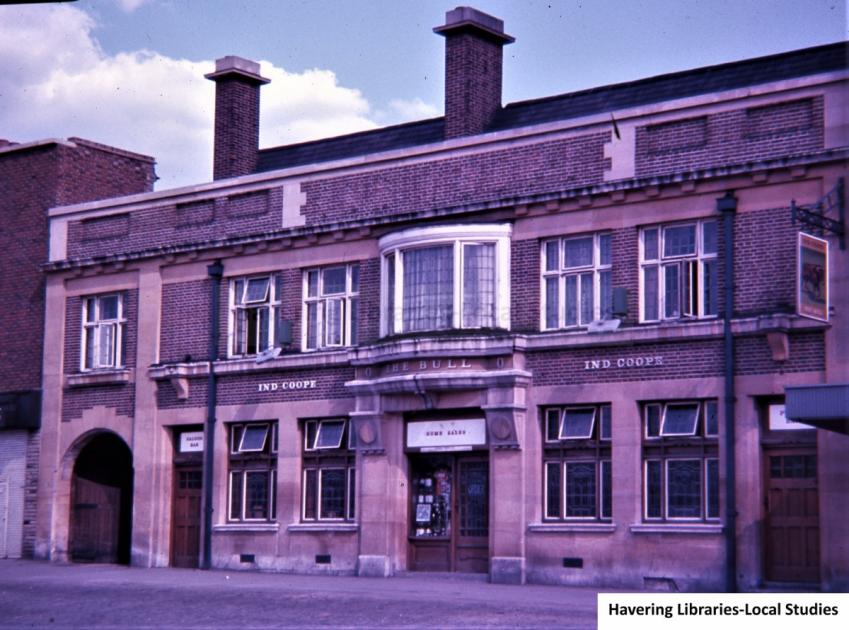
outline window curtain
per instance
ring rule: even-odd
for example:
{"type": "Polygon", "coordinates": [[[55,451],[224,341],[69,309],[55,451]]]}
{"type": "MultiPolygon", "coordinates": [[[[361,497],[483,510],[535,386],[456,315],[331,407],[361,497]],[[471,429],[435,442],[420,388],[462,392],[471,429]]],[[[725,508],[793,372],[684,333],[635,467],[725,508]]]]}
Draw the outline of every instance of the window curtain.
{"type": "Polygon", "coordinates": [[[404,331],[411,332],[426,330],[446,329],[452,327],[453,303],[453,266],[454,262],[453,245],[448,245],[409,250],[403,253],[403,317],[404,331]]]}
{"type": "Polygon", "coordinates": [[[491,328],[495,326],[495,248],[494,244],[472,244],[464,246],[463,291],[463,327],[474,328],[491,328]]]}

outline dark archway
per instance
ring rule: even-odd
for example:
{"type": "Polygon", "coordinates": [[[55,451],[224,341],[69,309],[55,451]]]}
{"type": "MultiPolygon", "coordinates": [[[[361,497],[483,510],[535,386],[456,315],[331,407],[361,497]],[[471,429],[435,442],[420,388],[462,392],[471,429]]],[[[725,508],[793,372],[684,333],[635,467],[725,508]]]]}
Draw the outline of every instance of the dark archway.
{"type": "Polygon", "coordinates": [[[111,433],[101,433],[92,438],[79,454],[74,465],[71,492],[71,514],[69,552],[70,559],[75,562],[89,562],[129,564],[132,514],[133,476],[132,453],[122,439],[111,433]]]}

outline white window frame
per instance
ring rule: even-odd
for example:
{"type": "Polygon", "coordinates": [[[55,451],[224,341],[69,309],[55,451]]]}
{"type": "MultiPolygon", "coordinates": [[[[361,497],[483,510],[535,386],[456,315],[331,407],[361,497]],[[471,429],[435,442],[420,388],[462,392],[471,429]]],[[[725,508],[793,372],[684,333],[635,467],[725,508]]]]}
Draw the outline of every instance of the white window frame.
{"type": "Polygon", "coordinates": [[[226,517],[228,522],[276,522],[277,455],[278,451],[277,437],[278,424],[275,420],[263,422],[238,422],[229,425],[229,449],[226,517]],[[268,495],[268,516],[264,518],[247,518],[247,476],[252,473],[268,473],[269,478],[268,495]],[[245,448],[244,441],[248,428],[261,428],[266,430],[261,449],[245,448]],[[240,483],[241,503],[238,516],[233,517],[233,488],[235,483],[240,483]]]}
{"type": "Polygon", "coordinates": [[[84,372],[102,370],[115,370],[123,367],[123,337],[126,320],[124,316],[124,297],[122,293],[110,293],[94,296],[86,296],[82,298],[82,306],[80,371],[84,372]],[[105,363],[101,363],[101,337],[106,327],[114,327],[115,331],[110,346],[110,354],[112,361],[105,363]],[[117,317],[106,319],[101,317],[101,305],[102,301],[111,298],[117,298],[117,317]],[[94,354],[91,367],[86,367],[86,360],[88,353],[88,342],[89,335],[93,336],[94,354]],[[87,321],[92,308],[94,312],[92,321],[87,321]]]}
{"type": "Polygon", "coordinates": [[[649,522],[714,522],[719,520],[719,514],[709,515],[709,499],[710,481],[708,473],[708,462],[717,461],[717,483],[719,483],[718,420],[716,433],[708,432],[708,411],[711,407],[717,412],[717,401],[713,399],[701,400],[685,400],[687,399],[645,403],[642,410],[643,433],[644,443],[642,457],[642,467],[643,519],[649,522]],[[700,473],[700,517],[671,516],[669,512],[669,463],[673,461],[698,461],[700,473]],[[696,421],[693,433],[664,433],[663,428],[666,421],[667,410],[671,406],[696,405],[696,421]],[[650,462],[658,462],[660,470],[660,482],[659,491],[661,495],[660,516],[649,516],[649,466],[650,462]],[[649,435],[648,428],[649,408],[658,408],[658,435],[649,435]],[[646,453],[645,447],[650,445],[652,452],[646,453]]]}
{"type": "MultiPolygon", "coordinates": [[[[540,330],[578,329],[587,327],[592,321],[603,320],[601,278],[603,273],[611,273],[611,292],[612,290],[612,232],[596,232],[595,233],[571,235],[542,241],[540,252],[540,274],[541,278],[540,293],[540,330]],[[566,267],[566,243],[580,239],[593,238],[593,251],[591,264],[572,267],[566,267]],[[567,325],[565,298],[567,277],[575,277],[577,284],[577,323],[567,325]],[[580,299],[584,278],[588,274],[592,274],[593,313],[591,321],[583,321],[581,317],[580,299]],[[557,279],[557,325],[549,326],[547,315],[548,308],[547,283],[549,279],[557,279]],[[547,247],[553,243],[557,245],[557,260],[556,269],[547,270],[547,247]],[[601,243],[602,237],[610,239],[610,263],[601,263],[601,243]]],[[[610,298],[612,310],[612,294],[610,298]]]]}
{"type": "Polygon", "coordinates": [[[352,321],[353,303],[359,299],[359,263],[341,263],[305,269],[302,275],[302,335],[301,346],[304,351],[311,351],[354,346],[357,342],[357,332],[352,321]],[[326,313],[331,302],[340,302],[342,310],[342,323],[341,338],[338,343],[328,342],[328,334],[326,313]],[[324,293],[324,275],[328,270],[345,268],[345,291],[336,293],[324,293]],[[310,332],[309,311],[310,306],[315,306],[316,312],[315,346],[309,344],[310,332]],[[314,272],[317,276],[316,296],[309,295],[309,278],[314,272]],[[354,283],[355,274],[357,279],[354,283]]]}
{"type": "Polygon", "coordinates": [[[254,356],[275,346],[276,342],[277,328],[281,310],[281,296],[277,294],[282,292],[282,282],[277,273],[262,274],[229,278],[228,317],[228,358],[254,356]],[[260,330],[257,326],[256,352],[247,352],[247,330],[243,348],[235,348],[238,341],[238,324],[239,312],[249,309],[262,309],[268,309],[268,333],[266,347],[260,347],[260,330]],[[269,282],[265,300],[247,300],[249,282],[265,279],[269,282]],[[236,287],[239,282],[243,283],[241,296],[236,297],[236,287]]]}
{"type": "Polygon", "coordinates": [[[513,228],[508,224],[483,224],[479,225],[452,225],[410,229],[384,236],[379,241],[381,260],[381,336],[405,333],[403,304],[404,252],[418,248],[453,245],[452,314],[450,329],[474,329],[478,327],[463,325],[463,312],[464,246],[469,245],[481,245],[492,244],[495,248],[495,328],[510,329],[510,238],[513,228]],[[390,283],[388,276],[390,265],[387,259],[391,256],[394,261],[394,292],[391,300],[388,294],[390,283]]]}
{"type": "MultiPolygon", "coordinates": [[[[639,291],[640,295],[639,314],[641,323],[688,319],[704,319],[717,317],[719,296],[714,295],[717,312],[708,314],[705,296],[705,268],[707,263],[713,263],[714,273],[718,273],[718,220],[713,218],[670,223],[647,226],[640,229],[639,248],[640,269],[639,274],[639,291]],[[695,226],[695,252],[686,254],[664,255],[664,246],[667,229],[695,226]],[[678,315],[667,315],[666,288],[666,267],[678,266],[678,315]],[[651,319],[647,315],[647,300],[645,277],[647,269],[655,269],[657,276],[657,317],[651,319]],[[657,258],[646,259],[645,235],[653,231],[657,233],[657,258]],[[705,251],[705,228],[706,224],[713,224],[716,236],[716,251],[710,252],[705,251]],[[694,286],[692,282],[685,282],[685,276],[689,277],[695,274],[697,295],[693,295],[694,286]]],[[[718,277],[715,276],[717,292],[718,293],[718,277]]]]}

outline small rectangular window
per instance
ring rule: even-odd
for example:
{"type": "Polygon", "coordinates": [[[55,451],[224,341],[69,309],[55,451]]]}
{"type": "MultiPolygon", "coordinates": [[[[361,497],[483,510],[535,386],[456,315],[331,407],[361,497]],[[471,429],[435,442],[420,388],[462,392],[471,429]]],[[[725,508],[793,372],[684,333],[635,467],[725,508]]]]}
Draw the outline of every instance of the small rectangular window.
{"type": "Polygon", "coordinates": [[[359,265],[351,264],[306,271],[304,275],[303,320],[303,342],[305,350],[314,350],[349,346],[356,343],[358,319],[359,265]]]}
{"type": "Polygon", "coordinates": [[[229,459],[229,503],[227,511],[228,519],[232,521],[272,521],[276,519],[275,497],[276,493],[276,423],[272,422],[235,423],[229,427],[230,454],[229,459]]]}
{"type": "Polygon", "coordinates": [[[561,490],[561,466],[560,462],[548,462],[545,466],[545,473],[546,501],[545,510],[546,518],[560,518],[561,514],[561,508],[560,504],[562,495],[561,490]]]}
{"type": "Polygon", "coordinates": [[[125,322],[123,315],[123,294],[113,294],[83,299],[82,332],[81,370],[115,369],[123,366],[123,333],[125,322]]]}
{"type": "Polygon", "coordinates": [[[694,435],[696,431],[699,413],[699,403],[692,403],[674,404],[670,403],[665,406],[661,427],[661,436],[679,436],[694,435]]]}
{"type": "Polygon", "coordinates": [[[268,425],[261,424],[261,425],[247,425],[242,433],[238,451],[241,452],[256,452],[264,450],[268,432],[268,425]]]}
{"type": "Polygon", "coordinates": [[[562,427],[561,425],[560,439],[586,439],[592,436],[595,419],[595,407],[589,408],[569,408],[564,413],[562,427]]]}
{"type": "Polygon", "coordinates": [[[342,419],[306,420],[303,425],[304,434],[302,506],[302,519],[307,520],[353,520],[355,516],[356,487],[355,454],[344,441],[347,431],[347,419],[342,419]]]}

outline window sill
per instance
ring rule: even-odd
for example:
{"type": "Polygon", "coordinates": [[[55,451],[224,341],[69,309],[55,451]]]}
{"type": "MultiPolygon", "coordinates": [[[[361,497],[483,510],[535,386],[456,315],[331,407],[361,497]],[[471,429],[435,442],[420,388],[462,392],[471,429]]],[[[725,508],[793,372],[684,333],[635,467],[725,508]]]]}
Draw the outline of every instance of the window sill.
{"type": "Polygon", "coordinates": [[[128,369],[120,369],[116,370],[103,370],[65,374],[65,387],[81,387],[108,384],[121,384],[130,382],[132,379],[132,370],[128,369]]]}
{"type": "Polygon", "coordinates": [[[234,523],[213,525],[213,533],[258,533],[263,532],[274,533],[279,531],[279,523],[272,523],[259,522],[255,523],[234,523]]]}
{"type": "Polygon", "coordinates": [[[287,531],[295,533],[304,532],[349,532],[351,533],[359,531],[359,524],[350,522],[316,522],[314,523],[292,523],[287,526],[287,531]]]}
{"type": "Polygon", "coordinates": [[[718,523],[674,523],[667,522],[663,523],[635,523],[630,526],[631,533],[646,534],[695,534],[716,535],[721,534],[723,530],[723,526],[718,523]]]}
{"type": "Polygon", "coordinates": [[[584,523],[576,522],[559,522],[555,523],[532,523],[528,525],[528,531],[536,533],[613,533],[617,529],[617,525],[613,523],[603,522],[588,522],[584,523]]]}

